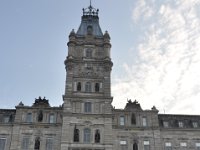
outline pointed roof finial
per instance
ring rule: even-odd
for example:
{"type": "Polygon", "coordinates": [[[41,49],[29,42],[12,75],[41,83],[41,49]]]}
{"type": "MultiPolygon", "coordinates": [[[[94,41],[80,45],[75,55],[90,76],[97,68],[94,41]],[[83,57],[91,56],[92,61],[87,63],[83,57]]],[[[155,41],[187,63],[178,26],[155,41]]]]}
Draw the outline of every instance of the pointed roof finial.
{"type": "Polygon", "coordinates": [[[94,8],[92,5],[92,0],[90,0],[90,6],[89,4],[88,8],[83,8],[83,16],[98,16],[98,12],[99,10],[94,8]]]}

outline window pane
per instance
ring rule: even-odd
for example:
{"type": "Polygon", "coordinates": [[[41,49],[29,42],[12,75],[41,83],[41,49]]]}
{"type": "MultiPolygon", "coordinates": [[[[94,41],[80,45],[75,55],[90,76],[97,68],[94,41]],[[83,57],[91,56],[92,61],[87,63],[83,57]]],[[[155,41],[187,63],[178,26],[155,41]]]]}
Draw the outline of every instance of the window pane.
{"type": "Polygon", "coordinates": [[[120,141],[120,145],[126,145],[128,143],[125,141],[120,141]]]}
{"type": "Polygon", "coordinates": [[[198,127],[198,123],[196,122],[194,122],[192,123],[194,128],[197,128],[198,127]]]}
{"type": "Polygon", "coordinates": [[[87,92],[91,92],[91,83],[89,82],[88,81],[85,85],[85,91],[87,92]]]}
{"type": "Polygon", "coordinates": [[[187,147],[187,143],[183,142],[181,142],[180,145],[182,147],[187,147]]]}
{"type": "Polygon", "coordinates": [[[49,123],[55,123],[55,119],[54,114],[50,114],[49,119],[49,123]]]}
{"type": "Polygon", "coordinates": [[[29,137],[24,137],[22,141],[22,150],[28,150],[29,146],[29,137]]]}
{"type": "Polygon", "coordinates": [[[180,128],[181,126],[181,129],[184,125],[182,121],[179,121],[178,123],[180,128]]]}
{"type": "Polygon", "coordinates": [[[91,49],[87,49],[86,52],[86,56],[87,58],[91,58],[92,56],[92,50],[91,49]]]}
{"type": "Polygon", "coordinates": [[[124,116],[120,116],[120,125],[123,126],[125,125],[125,120],[124,116]]]}
{"type": "Polygon", "coordinates": [[[86,128],[85,130],[84,128],[84,142],[89,143],[90,141],[91,132],[90,129],[86,128]]]}
{"type": "Polygon", "coordinates": [[[26,117],[26,122],[31,123],[32,121],[32,114],[30,113],[28,113],[26,117]]]}
{"type": "Polygon", "coordinates": [[[142,121],[143,124],[141,125],[146,126],[147,126],[147,121],[146,117],[144,117],[143,116],[142,121]]]}
{"type": "Polygon", "coordinates": [[[5,146],[6,140],[5,138],[0,138],[0,150],[5,150],[5,146]]]}
{"type": "Polygon", "coordinates": [[[9,116],[4,116],[3,121],[4,123],[8,123],[9,121],[9,116]]]}
{"type": "Polygon", "coordinates": [[[85,102],[84,104],[84,108],[85,112],[88,112],[86,113],[91,112],[91,102],[85,102]]]}
{"type": "Polygon", "coordinates": [[[163,122],[164,127],[167,127],[165,128],[169,127],[169,123],[166,121],[163,122]]]}
{"type": "Polygon", "coordinates": [[[149,141],[144,141],[144,150],[150,150],[150,145],[149,141]]]}
{"type": "Polygon", "coordinates": [[[53,139],[51,138],[47,138],[46,141],[46,150],[53,150],[53,139]]]}
{"type": "Polygon", "coordinates": [[[172,150],[172,147],[170,142],[166,142],[165,145],[165,150],[172,150]]]}

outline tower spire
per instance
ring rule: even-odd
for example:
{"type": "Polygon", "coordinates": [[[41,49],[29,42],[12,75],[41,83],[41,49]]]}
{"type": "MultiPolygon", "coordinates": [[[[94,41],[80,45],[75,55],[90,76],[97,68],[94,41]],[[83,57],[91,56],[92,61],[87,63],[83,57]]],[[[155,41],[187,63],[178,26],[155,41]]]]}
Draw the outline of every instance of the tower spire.
{"type": "Polygon", "coordinates": [[[90,1],[90,6],[93,6],[91,4],[91,0],[90,1]]]}

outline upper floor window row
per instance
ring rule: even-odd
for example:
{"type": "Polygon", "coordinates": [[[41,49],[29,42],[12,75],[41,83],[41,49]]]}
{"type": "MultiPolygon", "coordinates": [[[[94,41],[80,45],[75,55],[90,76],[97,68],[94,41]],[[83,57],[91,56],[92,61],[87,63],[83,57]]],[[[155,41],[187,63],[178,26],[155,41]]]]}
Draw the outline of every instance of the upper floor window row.
{"type": "Polygon", "coordinates": [[[102,88],[102,83],[96,82],[97,83],[89,82],[84,83],[80,82],[74,82],[74,91],[85,92],[89,93],[90,92],[100,92],[102,88]]]}
{"type": "Polygon", "coordinates": [[[12,114],[6,114],[1,116],[0,117],[0,121],[1,123],[5,123],[5,124],[14,122],[14,115],[12,114]]]}
{"type": "MultiPolygon", "coordinates": [[[[30,146],[30,142],[31,143],[33,142],[31,137],[29,136],[24,136],[22,140],[22,142],[21,149],[23,150],[27,150],[31,148],[30,146]]],[[[53,150],[54,145],[53,138],[49,137],[51,138],[46,138],[45,149],[46,150],[53,150]]],[[[41,140],[43,140],[39,137],[36,137],[34,140],[34,150],[38,150],[41,149],[41,144],[42,146],[41,140]]],[[[4,150],[3,148],[2,150],[4,150]]]]}
{"type": "MultiPolygon", "coordinates": [[[[51,123],[49,124],[53,123],[56,123],[56,117],[54,113],[46,114],[48,115],[47,120],[43,120],[43,114],[40,113],[42,113],[41,110],[39,114],[36,114],[39,116],[36,116],[36,118],[37,122],[46,123],[51,123]]],[[[33,113],[30,112],[26,114],[25,121],[26,123],[30,123],[34,122],[33,113]]]]}
{"type": "Polygon", "coordinates": [[[161,120],[161,126],[163,126],[165,128],[178,128],[176,127],[181,128],[197,128],[199,127],[199,123],[197,121],[185,120],[179,120],[181,121],[173,120],[168,121],[170,120],[161,120]]]}
{"type": "MultiPolygon", "coordinates": [[[[129,124],[130,121],[130,125],[136,125],[137,121],[136,123],[136,117],[134,113],[132,113],[131,116],[127,116],[123,115],[119,117],[119,125],[121,126],[125,126],[125,124],[129,124]]],[[[147,125],[147,117],[142,117],[141,120],[141,126],[146,127],[147,125]]]]}
{"type": "MultiPolygon", "coordinates": [[[[92,132],[90,128],[85,128],[83,131],[83,142],[86,143],[90,143],[92,140],[92,132]]],[[[74,136],[73,138],[74,142],[80,142],[80,133],[79,129],[75,126],[74,131],[74,136]]],[[[100,130],[98,129],[96,129],[94,133],[94,142],[96,143],[100,143],[101,136],[100,134],[100,130]]]]}

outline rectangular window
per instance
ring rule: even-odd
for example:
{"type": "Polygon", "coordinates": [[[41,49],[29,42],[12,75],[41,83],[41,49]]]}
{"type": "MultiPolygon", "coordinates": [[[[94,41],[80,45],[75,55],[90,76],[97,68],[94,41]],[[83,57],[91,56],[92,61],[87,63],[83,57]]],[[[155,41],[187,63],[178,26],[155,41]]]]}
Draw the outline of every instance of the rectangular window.
{"type": "Polygon", "coordinates": [[[126,145],[127,143],[127,141],[122,140],[121,142],[120,140],[120,145],[126,145]]]}
{"type": "Polygon", "coordinates": [[[92,92],[92,86],[90,82],[86,82],[85,87],[85,92],[92,92]]]}
{"type": "Polygon", "coordinates": [[[27,123],[31,123],[32,121],[32,113],[27,113],[26,117],[26,121],[27,123]]]}
{"type": "Polygon", "coordinates": [[[193,128],[197,128],[198,127],[198,123],[196,122],[192,122],[193,128]]]}
{"type": "Polygon", "coordinates": [[[84,110],[86,113],[90,113],[91,111],[91,102],[85,102],[84,105],[84,110]]]}
{"type": "Polygon", "coordinates": [[[124,116],[120,116],[120,125],[123,126],[125,125],[125,117],[124,116]]]}
{"type": "Polygon", "coordinates": [[[182,147],[187,147],[187,143],[185,142],[181,142],[180,145],[182,147]]]}
{"type": "Polygon", "coordinates": [[[167,128],[169,127],[169,125],[168,121],[164,121],[163,124],[164,127],[167,128]]]}
{"type": "Polygon", "coordinates": [[[165,145],[165,150],[172,150],[172,146],[170,142],[166,142],[165,145]]]}
{"type": "Polygon", "coordinates": [[[74,91],[77,91],[77,82],[74,82],[74,88],[73,86],[74,91]]]}
{"type": "Polygon", "coordinates": [[[9,118],[11,117],[7,116],[4,116],[3,119],[3,123],[9,123],[9,118]]]}
{"type": "Polygon", "coordinates": [[[200,150],[200,143],[195,143],[196,149],[196,150],[200,150]]]}
{"type": "Polygon", "coordinates": [[[30,138],[28,137],[24,137],[22,141],[22,150],[28,150],[29,149],[29,145],[30,143],[29,142],[30,138]]]}
{"type": "Polygon", "coordinates": [[[0,138],[0,150],[5,150],[6,138],[0,138]]]}
{"type": "Polygon", "coordinates": [[[127,145],[127,141],[123,140],[120,141],[121,150],[127,150],[128,149],[127,145]]]}
{"type": "Polygon", "coordinates": [[[85,143],[89,143],[90,141],[91,134],[91,130],[89,128],[85,128],[87,129],[84,129],[84,141],[85,143]]]}
{"type": "Polygon", "coordinates": [[[46,150],[53,150],[53,139],[51,138],[47,138],[46,141],[46,150]]]}
{"type": "Polygon", "coordinates": [[[49,117],[49,123],[55,123],[55,115],[54,114],[50,114],[49,117]]]}
{"type": "Polygon", "coordinates": [[[147,125],[147,119],[148,118],[144,117],[142,119],[142,124],[145,128],[147,125]]]}
{"type": "Polygon", "coordinates": [[[179,121],[178,124],[180,128],[183,128],[184,125],[182,121],[179,121]]]}
{"type": "Polygon", "coordinates": [[[149,141],[144,141],[144,150],[150,150],[150,145],[149,141]]]}

